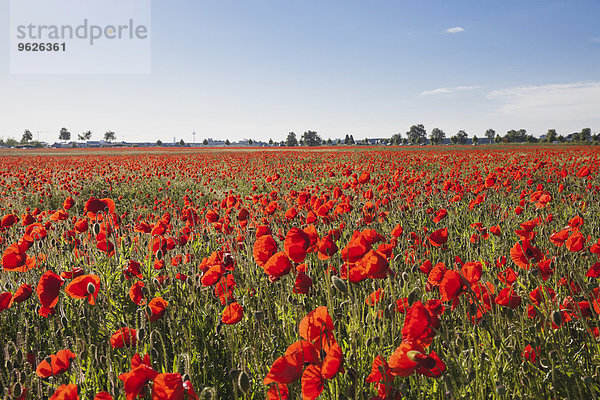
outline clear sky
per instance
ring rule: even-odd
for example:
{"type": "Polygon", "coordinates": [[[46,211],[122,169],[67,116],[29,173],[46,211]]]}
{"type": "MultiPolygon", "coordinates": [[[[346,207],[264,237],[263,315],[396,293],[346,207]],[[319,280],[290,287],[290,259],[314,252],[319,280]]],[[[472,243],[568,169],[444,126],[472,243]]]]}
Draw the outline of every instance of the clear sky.
{"type": "MultiPolygon", "coordinates": [[[[190,143],[195,129],[197,143],[204,138],[227,139],[283,140],[289,132],[317,131],[323,139],[353,135],[355,139],[381,137],[406,132],[412,124],[423,123],[428,133],[437,126],[449,137],[461,129],[481,137],[489,127],[502,134],[511,129],[524,129],[537,136],[552,128],[565,135],[589,126],[595,134],[600,128],[600,0],[545,1],[523,0],[482,1],[478,0],[429,1],[283,0],[159,0],[152,2],[152,70],[151,74],[107,75],[10,75],[8,57],[0,57],[0,137],[21,137],[23,130],[40,131],[40,140],[57,141],[60,127],[67,127],[74,136],[90,129],[98,140],[108,129],[116,132],[117,140],[144,141],[183,139],[190,143]]],[[[0,32],[8,32],[9,21],[8,2],[0,2],[0,32]]],[[[9,43],[7,35],[0,35],[0,50],[7,56],[9,43]]]]}

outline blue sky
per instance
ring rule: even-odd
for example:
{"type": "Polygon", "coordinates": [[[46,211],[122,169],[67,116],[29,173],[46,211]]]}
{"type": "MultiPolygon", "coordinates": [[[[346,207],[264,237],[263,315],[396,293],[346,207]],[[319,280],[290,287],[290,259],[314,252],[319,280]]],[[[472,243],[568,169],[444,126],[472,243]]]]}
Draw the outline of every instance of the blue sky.
{"type": "MultiPolygon", "coordinates": [[[[600,132],[600,1],[582,1],[465,1],[288,1],[284,0],[222,1],[172,0],[152,2],[152,70],[151,74],[107,75],[10,75],[7,56],[0,59],[0,137],[20,137],[24,129],[40,132],[40,140],[55,141],[63,125],[75,135],[90,129],[98,140],[106,130],[115,130],[118,140],[145,141],[183,139],[190,143],[195,129],[197,142],[207,137],[225,139],[283,140],[289,131],[315,130],[324,138],[339,138],[351,133],[355,138],[391,136],[421,122],[429,132],[437,126],[451,136],[461,129],[481,137],[489,127],[502,134],[511,129],[524,129],[537,136],[554,127],[562,135],[588,127],[600,132]]],[[[9,32],[8,2],[0,3],[0,31],[9,32]]],[[[8,35],[0,35],[0,47],[8,54],[8,35]]]]}

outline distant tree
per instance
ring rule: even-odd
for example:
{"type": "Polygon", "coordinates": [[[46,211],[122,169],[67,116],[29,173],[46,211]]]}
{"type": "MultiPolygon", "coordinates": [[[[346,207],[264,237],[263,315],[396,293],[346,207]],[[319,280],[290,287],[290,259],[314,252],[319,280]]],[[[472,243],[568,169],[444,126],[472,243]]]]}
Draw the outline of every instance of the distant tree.
{"type": "Polygon", "coordinates": [[[355,141],[352,134],[351,134],[349,138],[349,140],[348,144],[353,145],[355,144],[355,141]]]}
{"type": "Polygon", "coordinates": [[[88,131],[81,134],[78,134],[78,140],[82,141],[85,140],[89,140],[91,138],[92,134],[92,132],[90,131],[88,131]]]}
{"type": "Polygon", "coordinates": [[[455,134],[454,136],[450,137],[450,140],[453,145],[456,145],[458,142],[458,138],[455,134]]]}
{"type": "Polygon", "coordinates": [[[272,139],[270,138],[268,143],[270,144],[268,145],[273,145],[273,143],[274,143],[272,139]]]}
{"type": "Polygon", "coordinates": [[[289,132],[287,137],[286,142],[287,147],[294,147],[298,145],[298,141],[295,133],[293,132],[289,132]]]}
{"type": "Polygon", "coordinates": [[[430,140],[433,145],[438,145],[442,144],[445,138],[445,133],[442,129],[434,128],[431,132],[430,136],[430,140]]]}
{"type": "Polygon", "coordinates": [[[302,141],[308,146],[312,147],[321,145],[322,140],[321,139],[318,135],[316,131],[312,131],[308,130],[310,131],[305,131],[302,136],[302,141]]]}
{"type": "Polygon", "coordinates": [[[14,148],[15,147],[19,145],[19,142],[13,138],[12,137],[8,137],[10,138],[7,138],[5,143],[6,147],[14,148]]]}
{"type": "Polygon", "coordinates": [[[321,144],[322,145],[324,146],[327,145],[327,141],[324,139],[322,139],[321,144]]]}
{"type": "Polygon", "coordinates": [[[531,143],[537,143],[539,140],[535,136],[531,135],[527,135],[526,138],[526,142],[531,143]]]}
{"type": "Polygon", "coordinates": [[[545,140],[546,142],[551,143],[555,141],[557,141],[558,137],[557,131],[554,129],[549,129],[546,134],[545,140]]]}
{"type": "Polygon", "coordinates": [[[156,146],[160,146],[159,147],[163,145],[163,143],[160,139],[156,141],[156,146]]]}
{"type": "Polygon", "coordinates": [[[402,144],[407,145],[409,142],[408,138],[403,138],[402,140],[402,144]]]}
{"type": "Polygon", "coordinates": [[[525,129],[521,129],[517,131],[515,130],[509,130],[505,136],[505,137],[509,143],[521,143],[526,141],[527,139],[527,133],[525,129]]]}
{"type": "Polygon", "coordinates": [[[566,137],[562,136],[564,135],[559,135],[557,139],[558,139],[558,141],[562,143],[566,142],[566,137]]]}
{"type": "Polygon", "coordinates": [[[71,133],[67,130],[69,129],[62,127],[59,133],[59,140],[66,141],[70,140],[71,136],[71,133]]]}
{"type": "Polygon", "coordinates": [[[286,142],[282,140],[279,144],[281,146],[279,147],[283,147],[286,146],[286,142]]]}
{"type": "Polygon", "coordinates": [[[489,145],[495,141],[496,133],[493,129],[488,129],[487,131],[486,129],[485,136],[487,137],[489,145]]]}
{"type": "Polygon", "coordinates": [[[250,145],[250,146],[254,143],[252,139],[249,139],[248,141],[248,145],[250,145]]]}
{"type": "Polygon", "coordinates": [[[231,144],[229,140],[228,139],[225,141],[225,145],[229,146],[231,144]]]}
{"type": "Polygon", "coordinates": [[[502,142],[502,138],[499,134],[496,134],[495,138],[494,136],[494,142],[496,143],[500,143],[502,142]]]}
{"type": "Polygon", "coordinates": [[[345,135],[344,144],[349,145],[350,143],[350,138],[348,134],[345,135]]]}
{"type": "Polygon", "coordinates": [[[326,144],[329,146],[331,146],[333,143],[331,138],[328,138],[326,144]]]}
{"type": "Polygon", "coordinates": [[[426,139],[426,131],[423,125],[421,124],[417,124],[419,125],[413,125],[410,129],[406,134],[409,140],[413,143],[418,144],[423,142],[424,143],[426,139]]]}
{"type": "Polygon", "coordinates": [[[402,142],[402,134],[400,133],[395,133],[390,139],[391,144],[394,145],[400,145],[402,142]]]}
{"type": "Polygon", "coordinates": [[[476,145],[478,144],[479,139],[475,134],[472,139],[473,144],[476,145]]]}
{"type": "Polygon", "coordinates": [[[183,147],[185,146],[185,142],[182,138],[179,142],[179,146],[183,147]]]}
{"type": "Polygon", "coordinates": [[[104,135],[104,140],[110,142],[111,142],[116,139],[116,137],[115,132],[111,131],[107,131],[104,135]]]}
{"type": "Polygon", "coordinates": [[[463,144],[463,145],[467,143],[467,139],[468,137],[467,133],[463,130],[459,130],[455,136],[453,136],[455,139],[453,142],[451,137],[451,141],[454,143],[452,144],[463,144]]]}
{"type": "Polygon", "coordinates": [[[33,138],[32,134],[29,130],[25,130],[22,137],[21,141],[22,143],[26,143],[32,140],[33,138]]]}
{"type": "Polygon", "coordinates": [[[205,146],[209,144],[208,140],[205,138],[202,143],[204,146],[205,144],[205,146]]]}
{"type": "Polygon", "coordinates": [[[584,128],[580,133],[580,141],[585,142],[589,141],[592,137],[590,128],[584,128]]]}

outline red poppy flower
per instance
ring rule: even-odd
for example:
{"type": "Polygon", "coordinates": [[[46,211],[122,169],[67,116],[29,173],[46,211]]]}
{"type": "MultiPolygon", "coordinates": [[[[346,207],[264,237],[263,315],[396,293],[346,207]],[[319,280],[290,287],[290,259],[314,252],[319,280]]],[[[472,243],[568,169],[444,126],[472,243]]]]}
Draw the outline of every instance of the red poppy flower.
{"type": "Polygon", "coordinates": [[[294,382],[301,378],[303,366],[303,358],[300,351],[294,351],[293,353],[285,355],[276,359],[273,363],[268,373],[263,381],[264,386],[273,383],[286,384],[294,382]]]}
{"type": "Polygon", "coordinates": [[[156,321],[162,317],[166,311],[166,307],[168,306],[168,302],[161,297],[156,297],[149,302],[148,306],[151,312],[149,318],[152,322],[156,321]]]}
{"type": "Polygon", "coordinates": [[[378,252],[370,250],[350,269],[350,274],[349,278],[352,283],[357,283],[367,278],[378,279],[382,279],[386,277],[390,265],[383,255],[378,252]]]}
{"type": "Polygon", "coordinates": [[[254,259],[257,265],[264,268],[264,266],[274,254],[278,251],[276,242],[271,235],[265,235],[258,237],[254,244],[253,251],[254,259]]]}
{"type": "Polygon", "coordinates": [[[331,234],[325,236],[317,243],[318,257],[321,260],[327,260],[337,252],[338,248],[331,234]]]}
{"type": "Polygon", "coordinates": [[[64,283],[64,279],[52,271],[46,271],[41,277],[36,290],[40,302],[42,306],[40,310],[41,315],[47,315],[53,311],[53,307],[57,304],[60,289],[64,283]]]}
{"type": "Polygon", "coordinates": [[[271,257],[264,266],[265,273],[269,275],[277,278],[283,276],[287,274],[291,271],[292,265],[290,260],[285,252],[278,252],[271,257]]]}
{"type": "Polygon", "coordinates": [[[17,289],[13,296],[13,302],[18,303],[20,303],[29,299],[33,291],[32,286],[24,283],[17,289]]]}
{"type": "Polygon", "coordinates": [[[600,277],[600,262],[596,262],[589,268],[586,274],[586,278],[587,277],[597,278],[600,277]]]}
{"type": "Polygon", "coordinates": [[[289,390],[287,386],[288,385],[278,383],[273,385],[272,385],[267,392],[267,400],[288,400],[289,396],[289,390]]]}
{"type": "Polygon", "coordinates": [[[243,318],[244,312],[242,306],[235,302],[227,306],[223,311],[221,319],[224,324],[231,325],[238,323],[243,318]]]}
{"type": "Polygon", "coordinates": [[[448,230],[447,228],[444,228],[437,230],[431,234],[428,238],[430,243],[434,246],[437,247],[441,246],[447,242],[448,238],[448,230]]]}
{"type": "Polygon", "coordinates": [[[185,390],[182,376],[178,373],[160,373],[154,377],[153,381],[152,396],[153,400],[177,400],[185,398],[185,390]]]}
{"type": "Polygon", "coordinates": [[[97,393],[95,397],[94,396],[94,400],[113,400],[113,398],[108,392],[104,391],[97,393]]]}
{"type": "Polygon", "coordinates": [[[333,322],[328,312],[327,307],[321,306],[310,312],[301,320],[299,327],[299,335],[303,338],[314,343],[317,340],[323,335],[334,330],[333,322]]]}
{"type": "Polygon", "coordinates": [[[129,347],[135,347],[137,343],[137,332],[134,328],[124,327],[118,330],[111,336],[110,341],[112,348],[122,348],[126,346],[129,347]]]}
{"type": "Polygon", "coordinates": [[[79,400],[78,389],[77,385],[73,384],[66,385],[62,385],[57,388],[53,394],[48,400],[79,400]]]}
{"type": "Polygon", "coordinates": [[[296,277],[294,284],[293,293],[302,294],[307,294],[309,290],[313,283],[312,279],[303,271],[298,271],[296,277]]]}
{"type": "Polygon", "coordinates": [[[12,293],[8,292],[2,292],[4,293],[0,293],[0,311],[6,310],[6,309],[10,308],[13,302],[13,297],[12,293]]]}
{"type": "Polygon", "coordinates": [[[219,281],[226,270],[219,264],[209,268],[203,275],[201,279],[201,284],[204,286],[211,286],[219,281]]]}
{"type": "Polygon", "coordinates": [[[133,303],[139,306],[143,305],[147,302],[144,298],[143,290],[141,289],[146,286],[145,285],[142,281],[138,281],[132,285],[129,291],[129,296],[133,303]]]}
{"type": "Polygon", "coordinates": [[[41,378],[46,378],[54,375],[58,375],[66,371],[70,366],[71,360],[76,358],[76,355],[68,349],[58,351],[58,352],[47,357],[41,362],[37,365],[36,372],[37,376],[41,378]],[[49,357],[50,361],[47,361],[49,357]]]}
{"type": "Polygon", "coordinates": [[[448,214],[447,210],[443,209],[439,209],[441,210],[438,210],[434,219],[433,218],[433,222],[437,224],[438,223],[448,215],[448,214]]]}
{"type": "Polygon", "coordinates": [[[524,349],[522,353],[523,359],[528,361],[532,363],[535,363],[540,353],[540,347],[533,348],[529,343],[524,349]]]}
{"type": "Polygon", "coordinates": [[[373,292],[365,298],[365,303],[371,306],[373,306],[379,303],[384,297],[384,292],[382,288],[380,288],[373,292]]]}
{"type": "Polygon", "coordinates": [[[159,374],[152,369],[148,355],[146,354],[143,360],[137,353],[132,357],[131,364],[131,370],[118,376],[124,383],[124,387],[127,400],[134,400],[144,393],[142,392],[147,382],[154,379],[159,374]]]}
{"type": "Polygon", "coordinates": [[[100,278],[96,275],[83,275],[78,277],[73,280],[67,285],[65,289],[65,293],[71,297],[77,299],[82,299],[86,298],[90,305],[94,305],[99,292],[100,286],[100,278]]]}
{"type": "Polygon", "coordinates": [[[27,248],[24,248],[16,243],[14,243],[7,248],[4,252],[2,258],[2,265],[4,270],[8,271],[25,272],[35,267],[36,263],[34,258],[30,257],[25,253],[29,246],[26,246],[27,248]]]}
{"type": "Polygon", "coordinates": [[[326,352],[325,357],[321,366],[321,376],[326,379],[332,379],[341,371],[343,367],[343,363],[344,359],[342,351],[340,347],[337,343],[333,343],[326,352]]]}
{"type": "Polygon", "coordinates": [[[439,319],[429,311],[427,307],[423,305],[421,301],[416,301],[410,308],[407,313],[402,330],[402,337],[404,341],[409,341],[422,344],[424,346],[428,346],[431,342],[439,325],[439,319]]]}
{"type": "Polygon", "coordinates": [[[495,299],[495,303],[499,305],[515,309],[520,305],[522,300],[520,296],[515,293],[512,287],[508,287],[501,290],[498,295],[495,299]]]}
{"type": "Polygon", "coordinates": [[[523,240],[518,242],[511,248],[510,253],[511,258],[515,264],[521,268],[525,269],[529,268],[530,264],[539,262],[542,259],[543,255],[540,250],[532,245],[529,240],[523,240]]]}
{"type": "Polygon", "coordinates": [[[109,213],[113,213],[115,208],[115,204],[113,200],[106,198],[102,199],[98,199],[92,196],[86,203],[84,207],[84,211],[87,212],[90,218],[95,218],[97,213],[104,211],[108,211],[109,213]]]}
{"type": "Polygon", "coordinates": [[[301,378],[302,386],[302,396],[303,400],[314,400],[320,395],[323,390],[324,386],[324,380],[321,374],[321,368],[311,363],[304,371],[301,378]]]}
{"type": "Polygon", "coordinates": [[[310,247],[310,239],[308,235],[302,230],[293,226],[288,232],[286,236],[284,244],[284,248],[285,252],[291,260],[297,263],[303,262],[306,256],[308,248],[310,247]]]}
{"type": "Polygon", "coordinates": [[[442,280],[440,283],[440,293],[442,301],[453,301],[462,293],[463,289],[463,280],[460,274],[457,271],[451,270],[446,271],[442,280]]]}
{"type": "Polygon", "coordinates": [[[576,231],[567,239],[566,244],[567,249],[572,252],[577,252],[583,249],[585,244],[585,239],[583,235],[580,231],[576,231]]]}
{"type": "Polygon", "coordinates": [[[14,224],[19,221],[19,219],[16,215],[12,214],[7,214],[9,215],[5,215],[2,219],[0,225],[2,228],[6,228],[10,227],[14,224]]]}
{"type": "Polygon", "coordinates": [[[341,254],[343,260],[349,263],[355,263],[361,259],[370,249],[371,251],[371,245],[361,233],[362,232],[354,231],[353,235],[350,241],[347,246],[342,249],[341,254]]]}
{"type": "Polygon", "coordinates": [[[555,245],[559,247],[561,247],[569,237],[571,229],[569,228],[565,228],[558,232],[552,234],[549,238],[551,242],[555,245]]]}
{"type": "Polygon", "coordinates": [[[393,378],[388,364],[384,357],[378,354],[375,358],[372,364],[371,372],[368,376],[365,381],[368,383],[384,382],[387,383],[392,382],[393,378]]]}

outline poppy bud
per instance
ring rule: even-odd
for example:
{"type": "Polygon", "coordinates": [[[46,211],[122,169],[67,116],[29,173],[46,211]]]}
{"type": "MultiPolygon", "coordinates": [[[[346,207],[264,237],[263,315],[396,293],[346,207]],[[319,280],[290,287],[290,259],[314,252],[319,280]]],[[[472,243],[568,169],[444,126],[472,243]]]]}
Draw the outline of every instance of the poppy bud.
{"type": "Polygon", "coordinates": [[[19,381],[21,384],[25,384],[26,379],[27,377],[27,373],[26,375],[25,371],[20,372],[19,381]]]}
{"type": "Polygon", "coordinates": [[[255,319],[260,322],[261,321],[263,321],[265,316],[264,313],[264,311],[260,310],[258,312],[257,310],[254,314],[255,319]]]}
{"type": "Polygon", "coordinates": [[[61,324],[63,328],[67,328],[68,326],[68,319],[64,316],[62,316],[60,320],[61,324]]]}
{"type": "Polygon", "coordinates": [[[348,290],[347,283],[336,275],[332,275],[331,279],[334,286],[337,290],[345,294],[348,294],[348,290]]]}
{"type": "Polygon", "coordinates": [[[19,365],[23,362],[23,358],[24,358],[22,349],[18,349],[17,353],[16,354],[16,360],[19,365]]]}
{"type": "Polygon", "coordinates": [[[228,375],[232,382],[233,382],[237,381],[239,376],[241,372],[241,370],[237,369],[233,369],[228,372],[228,375]]]}
{"type": "Polygon", "coordinates": [[[13,386],[12,393],[13,398],[19,398],[22,394],[22,388],[20,383],[17,383],[13,386]]]}
{"type": "Polygon", "coordinates": [[[553,323],[558,326],[560,326],[561,325],[563,321],[562,314],[560,311],[556,310],[554,311],[553,311],[551,315],[553,323]]]}
{"type": "Polygon", "coordinates": [[[10,360],[6,360],[5,364],[6,370],[11,370],[13,367],[12,361],[10,360]]]}
{"type": "Polygon", "coordinates": [[[138,331],[138,338],[140,341],[144,339],[145,335],[145,331],[144,328],[140,328],[138,331]]]}
{"type": "Polygon", "coordinates": [[[243,393],[245,394],[249,391],[250,385],[250,378],[249,374],[245,371],[241,371],[239,375],[237,380],[238,386],[243,393]]]}
{"type": "Polygon", "coordinates": [[[89,282],[87,286],[87,291],[89,295],[90,293],[90,295],[94,293],[96,288],[95,287],[93,283],[89,282]]]}
{"type": "Polygon", "coordinates": [[[190,381],[191,379],[189,375],[190,374],[185,373],[182,378],[183,381],[186,382],[190,381]]]}
{"type": "Polygon", "coordinates": [[[148,306],[146,306],[145,309],[146,314],[150,317],[151,315],[152,317],[153,312],[152,314],[152,309],[148,306]]]}
{"type": "Polygon", "coordinates": [[[94,223],[93,227],[93,231],[96,236],[100,233],[100,225],[98,223],[94,223]]]}
{"type": "Polygon", "coordinates": [[[158,251],[157,249],[156,255],[156,259],[161,260],[163,256],[162,250],[160,248],[158,251]]]}
{"type": "Polygon", "coordinates": [[[157,352],[156,348],[152,348],[151,353],[152,359],[157,360],[159,357],[158,350],[157,352]]]}
{"type": "Polygon", "coordinates": [[[407,299],[409,306],[411,306],[416,302],[417,298],[417,291],[416,289],[412,291],[411,291],[408,296],[407,299]]]}

